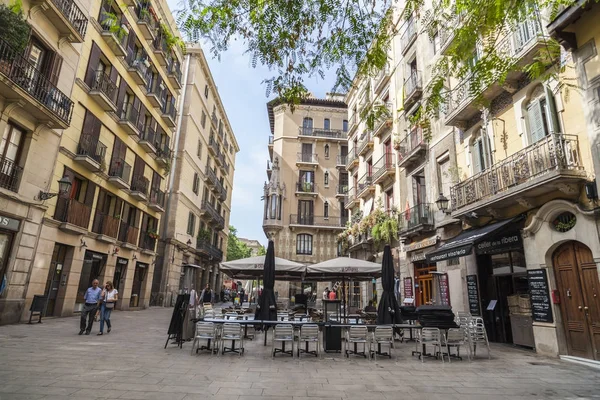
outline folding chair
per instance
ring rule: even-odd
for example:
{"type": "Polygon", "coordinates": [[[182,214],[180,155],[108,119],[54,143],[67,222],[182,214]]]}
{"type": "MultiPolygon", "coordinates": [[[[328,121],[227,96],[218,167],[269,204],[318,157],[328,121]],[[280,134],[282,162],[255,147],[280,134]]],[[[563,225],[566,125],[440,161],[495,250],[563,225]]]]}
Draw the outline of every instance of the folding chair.
{"type": "Polygon", "coordinates": [[[236,352],[241,356],[244,351],[244,337],[242,328],[241,324],[237,323],[224,323],[222,327],[220,338],[221,350],[221,354],[224,354],[226,352],[236,352]],[[232,341],[232,348],[225,347],[225,341],[232,341]],[[236,340],[240,342],[240,346],[236,349],[235,345],[236,340]]]}
{"type": "Polygon", "coordinates": [[[377,354],[386,355],[390,358],[392,357],[392,349],[394,346],[394,334],[392,326],[377,326],[373,334],[372,343],[374,345],[374,349],[372,352],[376,361],[377,354]],[[381,353],[380,350],[382,344],[389,345],[389,353],[381,353]]]}
{"type": "Polygon", "coordinates": [[[368,354],[367,349],[369,346],[368,328],[365,326],[351,326],[346,333],[346,344],[345,353],[346,357],[349,357],[349,354],[361,355],[365,357],[365,358],[369,357],[370,359],[370,354],[368,354]],[[363,351],[359,352],[357,348],[358,343],[363,345],[363,351]],[[348,350],[348,345],[353,344],[355,350],[348,350]]]}
{"type": "Polygon", "coordinates": [[[491,355],[490,351],[489,342],[487,337],[487,333],[484,325],[483,318],[477,317],[473,318],[468,330],[469,334],[469,345],[472,346],[472,358],[475,358],[476,354],[476,349],[477,343],[483,343],[487,346],[488,358],[491,359],[491,355]]]}
{"type": "Polygon", "coordinates": [[[300,332],[298,337],[297,354],[299,358],[301,352],[311,354],[320,357],[320,351],[321,345],[320,341],[319,326],[315,324],[305,324],[300,328],[300,332]],[[315,351],[309,351],[309,343],[316,343],[316,347],[315,351]],[[305,349],[302,349],[300,344],[304,342],[306,346],[305,349]]]}
{"type": "Polygon", "coordinates": [[[421,345],[423,349],[423,352],[420,357],[422,362],[424,362],[424,358],[427,354],[426,353],[426,347],[429,343],[434,346],[434,351],[433,355],[437,357],[438,354],[440,354],[443,362],[444,362],[442,350],[442,343],[441,334],[439,328],[424,327],[421,331],[421,333],[418,341],[421,345]]]}
{"type": "Polygon", "coordinates": [[[211,322],[196,322],[196,331],[192,345],[191,353],[192,355],[197,343],[196,354],[200,350],[210,350],[212,355],[219,349],[218,342],[218,338],[216,326],[211,322]],[[200,346],[200,340],[207,340],[207,346],[200,346]],[[211,339],[213,343],[211,348],[210,344],[211,339]]]}
{"type": "Polygon", "coordinates": [[[449,361],[451,357],[455,357],[461,360],[463,359],[460,355],[460,347],[467,345],[468,353],[467,355],[470,361],[470,348],[468,345],[468,336],[467,329],[463,327],[458,328],[453,328],[449,329],[445,337],[442,337],[445,345],[447,349],[448,353],[449,361]],[[456,356],[454,356],[450,353],[450,349],[454,347],[456,348],[456,356]]]}
{"type": "Polygon", "coordinates": [[[293,357],[294,330],[292,324],[276,324],[273,330],[272,341],[272,359],[275,355],[278,352],[291,355],[293,357]],[[285,348],[285,343],[290,342],[291,346],[291,349],[286,351],[285,348]],[[281,350],[275,347],[276,342],[281,342],[282,346],[281,350]]]}

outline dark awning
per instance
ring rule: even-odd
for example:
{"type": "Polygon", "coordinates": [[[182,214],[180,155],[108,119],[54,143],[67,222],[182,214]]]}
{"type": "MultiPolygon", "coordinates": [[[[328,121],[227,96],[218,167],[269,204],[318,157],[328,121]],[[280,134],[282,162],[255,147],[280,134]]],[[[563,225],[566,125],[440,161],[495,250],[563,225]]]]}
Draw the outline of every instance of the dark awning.
{"type": "Polygon", "coordinates": [[[436,250],[426,254],[427,263],[432,263],[442,261],[467,255],[472,252],[474,245],[505,229],[512,227],[511,224],[515,222],[516,218],[498,222],[479,228],[466,231],[460,234],[453,239],[442,245],[436,250]]]}

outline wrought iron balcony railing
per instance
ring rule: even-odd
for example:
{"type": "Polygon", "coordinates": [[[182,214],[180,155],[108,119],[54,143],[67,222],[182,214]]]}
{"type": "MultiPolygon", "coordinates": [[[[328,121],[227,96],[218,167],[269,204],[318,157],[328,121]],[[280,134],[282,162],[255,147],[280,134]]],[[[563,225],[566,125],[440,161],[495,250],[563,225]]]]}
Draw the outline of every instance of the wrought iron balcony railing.
{"type": "Polygon", "coordinates": [[[393,160],[393,153],[386,153],[373,164],[373,180],[375,181],[386,173],[395,168],[395,163],[393,160]]]}
{"type": "Polygon", "coordinates": [[[0,157],[0,187],[17,193],[22,174],[23,168],[18,165],[14,163],[14,161],[4,157],[0,157]]]}
{"type": "Polygon", "coordinates": [[[421,203],[399,214],[398,224],[399,226],[399,234],[405,234],[410,232],[423,231],[427,231],[433,229],[434,225],[434,214],[431,203],[421,203]]]}
{"type": "Polygon", "coordinates": [[[405,79],[404,84],[404,101],[405,107],[413,103],[416,99],[422,92],[422,86],[421,77],[419,71],[413,70],[410,75],[410,76],[405,79]]]}
{"type": "Polygon", "coordinates": [[[165,204],[165,192],[157,188],[152,188],[150,192],[150,196],[149,200],[150,204],[153,204],[158,206],[162,208],[164,208],[165,204]]]}
{"type": "Polygon", "coordinates": [[[124,159],[120,158],[116,158],[112,160],[108,175],[111,177],[117,177],[121,179],[125,182],[129,182],[130,177],[131,173],[131,167],[124,159]]]}
{"type": "Polygon", "coordinates": [[[346,167],[349,168],[349,166],[353,164],[354,162],[358,160],[358,153],[355,151],[351,151],[351,152],[347,154],[347,158],[346,167]]]}
{"type": "Polygon", "coordinates": [[[162,109],[163,115],[164,115],[171,117],[174,121],[176,117],[175,97],[170,97],[170,99],[166,100],[164,104],[162,109]]]}
{"type": "Polygon", "coordinates": [[[401,140],[399,146],[398,150],[399,164],[403,164],[410,159],[412,155],[416,153],[417,151],[426,147],[426,142],[424,141],[422,128],[418,127],[415,127],[401,140]]]}
{"type": "Polygon", "coordinates": [[[406,28],[404,32],[401,37],[401,44],[402,54],[406,53],[416,38],[417,34],[415,19],[412,17],[408,20],[406,28]]]}
{"type": "Polygon", "coordinates": [[[206,240],[205,239],[197,238],[196,249],[207,254],[208,256],[213,258],[213,260],[217,261],[221,261],[223,257],[223,252],[206,240]]]}
{"type": "Polygon", "coordinates": [[[68,125],[71,119],[73,104],[72,100],[62,92],[40,71],[33,67],[31,63],[8,45],[9,44],[0,38],[0,74],[4,75],[11,81],[31,96],[45,108],[51,112],[56,117],[68,125]]]}
{"type": "Polygon", "coordinates": [[[372,187],[373,185],[373,178],[369,173],[365,173],[358,181],[358,185],[357,192],[359,196],[365,191],[372,187]]]}
{"type": "Polygon", "coordinates": [[[348,155],[347,154],[345,155],[338,155],[337,158],[336,165],[341,166],[345,166],[347,163],[348,159],[348,155]]]}
{"type": "Polygon", "coordinates": [[[90,157],[95,161],[100,164],[104,162],[107,146],[100,142],[97,137],[89,134],[81,134],[77,150],[77,155],[90,157]]]}
{"type": "Polygon", "coordinates": [[[303,127],[299,127],[299,135],[307,137],[315,137],[335,139],[347,139],[347,132],[340,129],[327,129],[323,128],[303,127]]]}
{"type": "Polygon", "coordinates": [[[321,227],[334,227],[341,228],[345,227],[345,219],[343,222],[343,218],[338,216],[323,216],[295,214],[290,214],[290,224],[293,225],[316,226],[321,227]]]}
{"type": "Polygon", "coordinates": [[[73,0],[51,0],[52,3],[60,10],[64,17],[80,36],[82,40],[85,36],[87,28],[88,20],[83,12],[73,0]]]}
{"type": "Polygon", "coordinates": [[[148,194],[149,182],[148,178],[147,178],[143,176],[134,176],[132,180],[131,186],[130,190],[133,192],[139,192],[147,196],[148,194]]]}
{"type": "Polygon", "coordinates": [[[140,236],[139,247],[146,250],[153,251],[155,250],[156,242],[156,237],[152,236],[149,232],[143,232],[140,236]]]}
{"type": "Polygon", "coordinates": [[[348,187],[347,183],[346,185],[339,184],[336,188],[336,194],[339,195],[346,195],[348,191],[348,187]]]}
{"type": "Polygon", "coordinates": [[[451,188],[451,204],[453,212],[461,208],[486,199],[493,201],[494,196],[498,195],[520,186],[524,187],[529,184],[534,184],[536,180],[552,173],[566,174],[585,170],[580,155],[577,135],[553,134],[496,163],[489,168],[459,183],[451,188]]]}
{"type": "Polygon", "coordinates": [[[314,164],[318,163],[318,155],[315,153],[306,153],[301,152],[297,153],[297,162],[300,163],[310,163],[314,164]]]}
{"type": "Polygon", "coordinates": [[[299,193],[316,193],[317,191],[317,184],[313,182],[297,182],[296,187],[296,192],[299,193]]]}
{"type": "MultiPolygon", "coordinates": [[[[109,75],[103,71],[94,71],[93,73],[94,75],[91,87],[90,86],[91,91],[95,91],[103,93],[114,105],[116,103],[117,91],[117,87],[116,83],[111,80],[109,75]]],[[[90,68],[94,68],[91,65],[90,68]]]]}

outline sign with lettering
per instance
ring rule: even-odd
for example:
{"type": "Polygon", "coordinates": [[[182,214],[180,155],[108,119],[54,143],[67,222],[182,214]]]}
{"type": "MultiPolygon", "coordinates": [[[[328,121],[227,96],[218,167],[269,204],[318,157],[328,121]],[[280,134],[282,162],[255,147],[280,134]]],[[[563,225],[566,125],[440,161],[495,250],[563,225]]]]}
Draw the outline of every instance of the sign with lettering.
{"type": "Polygon", "coordinates": [[[519,232],[514,232],[510,233],[507,233],[489,240],[483,241],[476,245],[476,254],[489,254],[500,253],[508,251],[522,248],[522,238],[519,232]]]}
{"type": "Polygon", "coordinates": [[[458,247],[451,248],[445,251],[438,250],[433,254],[430,253],[426,255],[426,258],[429,263],[433,263],[459,257],[465,256],[471,253],[473,246],[471,243],[458,247]]]}
{"type": "Polygon", "coordinates": [[[527,270],[528,283],[531,302],[533,321],[540,322],[553,323],[553,317],[547,277],[547,273],[545,269],[534,269],[532,270],[527,270]]]}
{"type": "Polygon", "coordinates": [[[424,260],[426,259],[425,253],[422,251],[416,251],[412,253],[410,257],[411,262],[425,261],[424,260]]]}
{"type": "Polygon", "coordinates": [[[404,297],[407,298],[413,298],[413,288],[412,277],[405,277],[404,280],[404,297]]]}
{"type": "Polygon", "coordinates": [[[440,292],[439,295],[440,304],[443,305],[447,306],[451,306],[450,302],[449,289],[448,275],[446,274],[440,274],[438,280],[439,278],[439,283],[438,287],[440,292]]]}
{"type": "Polygon", "coordinates": [[[19,220],[3,216],[0,216],[0,229],[2,229],[14,231],[19,231],[20,224],[19,220]]]}
{"type": "Polygon", "coordinates": [[[471,315],[476,316],[481,315],[479,297],[478,288],[478,284],[477,275],[467,275],[466,278],[468,295],[469,309],[471,315]]]}

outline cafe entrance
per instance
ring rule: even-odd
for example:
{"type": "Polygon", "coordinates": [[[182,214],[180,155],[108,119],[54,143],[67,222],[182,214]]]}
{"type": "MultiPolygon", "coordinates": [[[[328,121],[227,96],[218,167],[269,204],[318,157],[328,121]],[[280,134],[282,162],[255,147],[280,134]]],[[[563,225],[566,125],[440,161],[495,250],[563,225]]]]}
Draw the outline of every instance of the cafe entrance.
{"type": "Polygon", "coordinates": [[[433,292],[433,272],[438,271],[435,264],[429,264],[424,261],[420,261],[418,262],[414,262],[414,267],[416,295],[416,306],[432,304],[433,292]]]}

